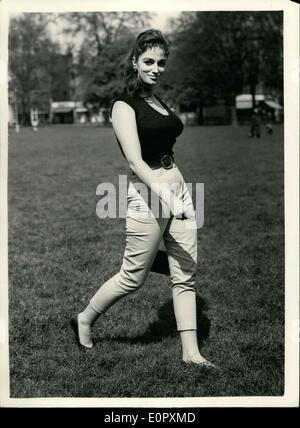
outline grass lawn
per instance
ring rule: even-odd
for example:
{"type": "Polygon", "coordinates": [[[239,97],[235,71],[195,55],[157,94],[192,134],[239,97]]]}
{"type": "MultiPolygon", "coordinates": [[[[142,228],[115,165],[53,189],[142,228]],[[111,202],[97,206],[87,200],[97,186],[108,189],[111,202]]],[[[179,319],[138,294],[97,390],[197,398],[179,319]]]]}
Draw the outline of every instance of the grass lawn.
{"type": "Polygon", "coordinates": [[[142,290],[116,303],[94,326],[95,347],[91,352],[81,354],[76,346],[69,324],[70,317],[83,308],[100,285],[120,269],[125,242],[125,219],[99,219],[95,212],[97,200],[96,186],[103,181],[118,184],[118,174],[127,174],[128,167],[120,152],[111,128],[83,127],[66,125],[41,128],[37,133],[23,127],[18,135],[12,129],[9,139],[9,305],[10,331],[10,397],[178,397],[237,396],[276,396],[284,394],[284,211],[283,128],[278,126],[272,136],[263,135],[260,140],[247,139],[248,127],[186,127],[175,147],[176,161],[187,182],[201,182],[205,184],[205,218],[203,228],[198,230],[198,270],[197,274],[199,339],[203,355],[223,368],[222,372],[187,366],[181,362],[180,340],[176,332],[171,299],[171,288],[168,277],[151,272],[142,290]]]}

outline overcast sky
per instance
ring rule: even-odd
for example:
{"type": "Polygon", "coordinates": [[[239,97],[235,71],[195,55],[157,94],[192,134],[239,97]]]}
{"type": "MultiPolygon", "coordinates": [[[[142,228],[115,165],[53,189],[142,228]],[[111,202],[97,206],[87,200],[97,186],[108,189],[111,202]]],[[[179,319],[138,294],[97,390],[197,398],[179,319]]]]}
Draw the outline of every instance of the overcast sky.
{"type": "Polygon", "coordinates": [[[152,24],[153,28],[159,29],[159,30],[163,31],[167,30],[167,23],[169,18],[173,18],[178,16],[181,13],[177,11],[168,11],[166,12],[156,12],[157,14],[157,16],[153,19],[152,24]]]}
{"type": "MultiPolygon", "coordinates": [[[[78,47],[80,43],[80,36],[76,37],[69,37],[62,33],[63,28],[63,24],[59,21],[57,23],[49,24],[49,28],[51,35],[54,40],[59,40],[64,50],[66,46],[70,41],[75,42],[75,46],[77,46],[76,38],[78,38],[78,47]]],[[[157,14],[153,18],[151,25],[151,27],[162,31],[168,31],[168,22],[169,18],[173,18],[179,15],[181,11],[168,11],[164,12],[160,11],[154,13],[157,14]]]]}

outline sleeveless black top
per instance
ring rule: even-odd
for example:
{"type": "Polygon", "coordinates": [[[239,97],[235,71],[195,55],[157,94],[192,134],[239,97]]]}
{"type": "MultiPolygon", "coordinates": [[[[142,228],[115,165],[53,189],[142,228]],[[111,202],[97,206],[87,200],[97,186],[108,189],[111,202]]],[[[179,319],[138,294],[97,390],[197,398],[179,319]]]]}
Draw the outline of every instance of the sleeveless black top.
{"type": "MultiPolygon", "coordinates": [[[[176,141],[176,138],[183,132],[183,123],[178,117],[159,97],[155,96],[167,111],[169,115],[163,115],[148,104],[143,98],[137,97],[133,98],[124,93],[122,93],[113,100],[111,107],[110,114],[113,106],[116,101],[124,101],[134,109],[136,117],[138,135],[141,146],[142,158],[147,163],[159,161],[162,156],[166,154],[172,154],[174,153],[172,149],[176,141]]],[[[123,155],[125,158],[125,156],[119,141],[117,140],[123,155]]]]}

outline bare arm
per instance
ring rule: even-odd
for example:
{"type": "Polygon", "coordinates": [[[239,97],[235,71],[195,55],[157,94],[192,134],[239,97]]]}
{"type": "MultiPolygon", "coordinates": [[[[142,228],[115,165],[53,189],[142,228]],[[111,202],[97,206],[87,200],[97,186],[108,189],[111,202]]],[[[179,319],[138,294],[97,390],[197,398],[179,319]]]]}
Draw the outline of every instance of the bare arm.
{"type": "Polygon", "coordinates": [[[181,216],[182,214],[186,215],[182,201],[177,198],[172,191],[170,191],[167,185],[160,181],[158,177],[154,174],[152,170],[142,158],[140,142],[138,135],[135,114],[134,110],[126,103],[122,101],[115,101],[112,111],[112,124],[116,135],[121,145],[122,149],[131,169],[139,178],[139,179],[155,192],[164,203],[166,203],[172,214],[176,217],[181,216]]]}

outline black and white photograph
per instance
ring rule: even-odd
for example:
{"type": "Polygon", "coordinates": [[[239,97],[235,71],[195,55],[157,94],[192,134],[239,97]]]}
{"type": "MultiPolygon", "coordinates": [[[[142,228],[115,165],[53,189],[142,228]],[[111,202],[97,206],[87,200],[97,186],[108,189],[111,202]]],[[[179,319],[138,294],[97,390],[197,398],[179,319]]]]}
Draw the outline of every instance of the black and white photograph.
{"type": "MultiPolygon", "coordinates": [[[[1,375],[6,384],[0,395],[0,407],[191,407],[297,407],[299,403],[299,188],[299,52],[296,41],[299,37],[299,5],[291,1],[177,1],[171,9],[169,2],[153,1],[151,7],[131,1],[44,2],[3,0],[0,4],[1,30],[1,301],[1,375]]],[[[110,415],[104,422],[123,422],[110,415]]]]}

